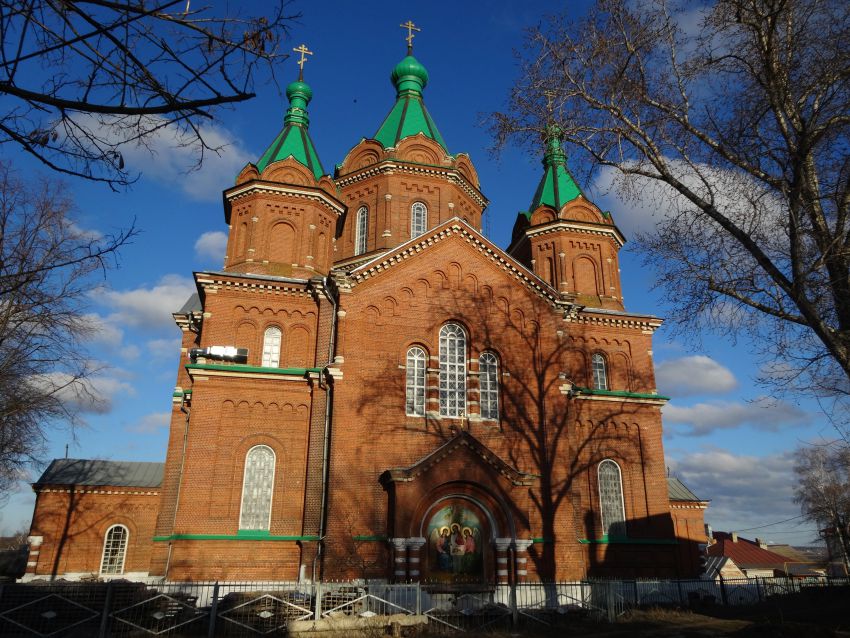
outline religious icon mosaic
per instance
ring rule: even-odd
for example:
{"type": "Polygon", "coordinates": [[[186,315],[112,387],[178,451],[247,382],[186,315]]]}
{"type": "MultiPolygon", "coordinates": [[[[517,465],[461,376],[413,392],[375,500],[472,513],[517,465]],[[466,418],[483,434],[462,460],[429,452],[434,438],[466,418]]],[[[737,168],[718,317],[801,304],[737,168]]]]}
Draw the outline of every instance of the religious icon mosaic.
{"type": "Polygon", "coordinates": [[[430,570],[432,578],[457,582],[481,580],[484,575],[483,563],[482,526],[479,517],[470,509],[459,504],[452,504],[441,508],[432,516],[428,524],[427,531],[430,570]]]}

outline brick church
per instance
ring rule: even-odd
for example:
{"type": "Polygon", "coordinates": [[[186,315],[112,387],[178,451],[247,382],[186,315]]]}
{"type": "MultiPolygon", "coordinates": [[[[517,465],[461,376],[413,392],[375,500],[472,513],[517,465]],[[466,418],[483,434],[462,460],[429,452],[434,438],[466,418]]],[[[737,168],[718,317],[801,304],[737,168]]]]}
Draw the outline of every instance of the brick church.
{"type": "Polygon", "coordinates": [[[256,163],[248,164],[222,195],[229,237],[223,269],[193,273],[198,290],[173,317],[183,336],[165,464],[58,459],[33,486],[37,494],[26,579],[98,577],[245,580],[376,578],[453,584],[610,576],[695,576],[706,503],[665,472],[661,411],[666,398],[656,394],[651,339],[661,320],[624,310],[617,255],[625,240],[609,214],[587,199],[569,173],[557,128],[551,127],[541,148],[542,174],[527,211],[519,212],[509,247],[496,246],[480,232],[487,201],[469,155],[451,151],[422,99],[429,73],[411,52],[391,70],[396,100],[374,134],[357,143],[330,173],[321,161],[308,131],[311,88],[300,78],[288,86],[284,127],[256,163]]]}

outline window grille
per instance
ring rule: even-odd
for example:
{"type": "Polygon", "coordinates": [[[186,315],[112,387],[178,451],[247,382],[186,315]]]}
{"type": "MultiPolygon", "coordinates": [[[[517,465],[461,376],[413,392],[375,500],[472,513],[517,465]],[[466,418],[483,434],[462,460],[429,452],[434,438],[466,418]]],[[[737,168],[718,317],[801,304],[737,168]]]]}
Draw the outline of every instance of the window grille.
{"type": "Polygon", "coordinates": [[[239,530],[269,530],[275,466],[275,455],[271,448],[262,445],[251,448],[246,456],[243,484],[242,500],[239,530]]]}
{"type": "Polygon", "coordinates": [[[104,543],[100,572],[102,574],[123,574],[129,533],[127,528],[122,525],[114,525],[107,530],[104,543]]]}
{"type": "Polygon", "coordinates": [[[480,399],[481,417],[485,419],[499,419],[498,402],[499,390],[498,367],[497,357],[492,353],[486,352],[479,357],[479,367],[480,399]]]}
{"type": "Polygon", "coordinates": [[[610,537],[625,537],[626,531],[621,472],[620,467],[612,460],[606,459],[599,464],[598,471],[599,493],[603,534],[610,537]]]}
{"type": "Polygon", "coordinates": [[[608,390],[607,375],[607,370],[606,361],[603,355],[597,353],[592,356],[592,365],[593,389],[600,390],[608,390]]]}
{"type": "Polygon", "coordinates": [[[281,346],[281,338],[282,334],[280,328],[274,326],[266,329],[263,342],[262,367],[278,367],[279,365],[281,346]]]}
{"type": "Polygon", "coordinates": [[[421,202],[415,202],[411,208],[411,239],[424,233],[427,229],[427,208],[425,204],[421,202]]]}
{"type": "Polygon", "coordinates": [[[426,382],[426,355],[424,349],[417,347],[408,349],[406,361],[406,415],[425,416],[426,382]]]}
{"type": "Polygon", "coordinates": [[[358,211],[356,223],[355,256],[365,253],[367,249],[368,223],[368,208],[365,206],[361,206],[358,211]]]}
{"type": "Polygon", "coordinates": [[[466,336],[462,328],[458,324],[448,323],[441,328],[439,338],[439,359],[440,367],[439,388],[440,416],[457,417],[464,416],[466,407],[466,336]]]}

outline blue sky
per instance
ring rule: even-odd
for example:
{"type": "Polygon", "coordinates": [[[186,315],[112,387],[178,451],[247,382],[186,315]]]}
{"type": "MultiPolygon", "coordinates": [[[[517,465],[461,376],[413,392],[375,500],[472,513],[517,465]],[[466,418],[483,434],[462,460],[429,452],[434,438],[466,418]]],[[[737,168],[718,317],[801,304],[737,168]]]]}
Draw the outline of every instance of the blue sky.
{"type": "MultiPolygon", "coordinates": [[[[206,134],[228,145],[220,157],[210,157],[201,170],[185,173],[193,158],[164,137],[154,141],[154,155],[144,149],[125,149],[127,165],[141,176],[127,192],[113,193],[106,186],[75,181],[68,184],[78,204],[77,221],[83,227],[105,232],[128,226],[134,218],[141,234],[121,252],[120,267],[96,282],[86,312],[101,329],[90,345],[93,358],[111,366],[95,383],[104,404],[85,407],[87,424],[73,435],[61,426],[51,430],[49,458],[63,456],[66,443],[71,457],[164,461],[171,396],[179,359],[179,332],[171,318],[192,290],[192,271],[221,268],[226,229],[220,195],[247,161],[255,161],[281,128],[286,100],[271,83],[261,81],[254,101],[224,111],[206,134]]],[[[539,158],[509,147],[496,158],[487,150],[493,143],[483,123],[490,112],[505,108],[509,88],[519,73],[513,50],[522,46],[523,30],[563,7],[560,2],[471,2],[295,2],[292,7],[304,16],[292,28],[288,49],[305,42],[315,53],[306,64],[305,79],[315,91],[310,108],[311,134],[327,172],[362,138],[373,135],[395,100],[389,72],[405,53],[404,32],[398,25],[410,18],[422,28],[415,41],[415,54],[431,74],[424,99],[451,152],[468,152],[479,173],[484,194],[492,201],[485,216],[485,231],[499,246],[506,247],[517,212],[528,207],[541,172],[539,158]]],[[[745,537],[760,536],[777,543],[807,543],[815,538],[814,525],[798,519],[752,531],[742,531],[800,515],[792,500],[793,466],[790,454],[799,443],[832,436],[831,427],[811,402],[769,398],[753,381],[759,365],[745,339],[733,344],[720,335],[702,334],[696,351],[661,327],[654,344],[659,392],[674,397],[664,411],[667,464],[700,497],[713,500],[705,518],[717,530],[740,530],[745,537]]],[[[664,316],[668,313],[652,288],[654,277],[627,244],[619,257],[627,310],[664,316]]],[[[620,202],[610,190],[610,175],[600,174],[593,184],[580,184],[588,196],[612,214],[627,237],[653,224],[650,202],[620,202]]],[[[28,526],[34,500],[30,487],[24,483],[0,511],[0,534],[28,526]]],[[[294,56],[275,69],[282,88],[298,74],[294,56]]],[[[36,169],[16,150],[6,146],[0,154],[23,169],[36,169]]],[[[570,10],[583,11],[584,2],[570,2],[570,10]]]]}

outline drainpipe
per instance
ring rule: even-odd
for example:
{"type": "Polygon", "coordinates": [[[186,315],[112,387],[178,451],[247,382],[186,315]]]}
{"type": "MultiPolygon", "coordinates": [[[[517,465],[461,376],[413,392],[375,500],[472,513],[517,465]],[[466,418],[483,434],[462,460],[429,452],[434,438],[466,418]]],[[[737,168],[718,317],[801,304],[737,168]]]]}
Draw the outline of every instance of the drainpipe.
{"type": "Polygon", "coordinates": [[[323,280],[322,292],[332,306],[331,328],[328,348],[327,363],[322,372],[319,379],[319,386],[326,391],[326,400],[322,466],[322,477],[320,517],[318,547],[312,566],[312,580],[316,582],[316,574],[317,564],[323,552],[327,514],[329,471],[329,460],[332,405],[332,394],[333,384],[328,369],[333,361],[337,328],[337,319],[338,303],[334,294],[330,294],[328,289],[333,282],[327,275],[323,280]],[[326,374],[331,382],[324,380],[326,374]]]}
{"type": "MultiPolygon", "coordinates": [[[[180,410],[186,415],[179,473],[178,478],[178,483],[171,529],[171,533],[173,536],[177,517],[177,513],[179,505],[186,455],[189,429],[190,413],[190,409],[185,406],[185,395],[181,405],[180,410]]],[[[167,581],[171,561],[173,545],[173,540],[169,540],[167,558],[164,577],[167,581]]]]}

